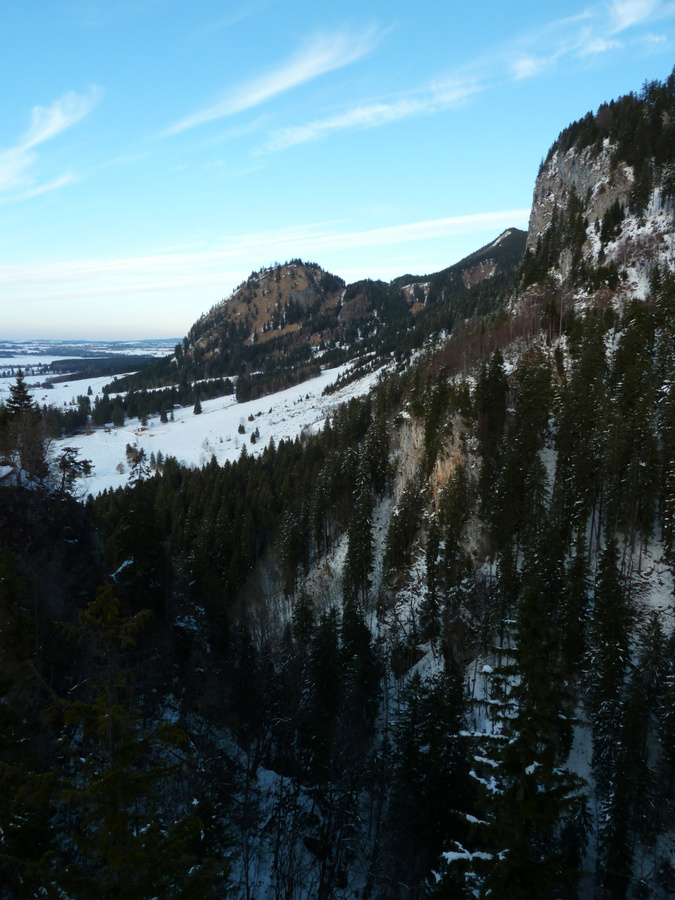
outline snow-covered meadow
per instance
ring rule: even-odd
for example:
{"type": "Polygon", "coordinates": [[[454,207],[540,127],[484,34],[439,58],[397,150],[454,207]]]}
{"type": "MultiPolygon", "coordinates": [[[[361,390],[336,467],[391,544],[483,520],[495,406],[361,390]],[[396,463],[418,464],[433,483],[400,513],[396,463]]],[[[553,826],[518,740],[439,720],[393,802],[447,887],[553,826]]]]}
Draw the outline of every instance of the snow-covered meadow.
{"type": "MultiPolygon", "coordinates": [[[[351,367],[346,365],[323,372],[317,377],[281,392],[244,403],[237,403],[234,395],[201,401],[202,413],[195,415],[191,407],[175,408],[173,420],[163,424],[158,416],[150,417],[145,427],[136,419],[128,419],[123,427],[92,428],[89,434],[78,434],[52,443],[52,452],[57,455],[64,446],[78,448],[81,458],[90,460],[93,465],[92,475],[83,480],[83,488],[87,494],[96,494],[106,489],[125,485],[130,477],[126,449],[129,444],[138,450],[143,449],[148,459],[161,450],[162,456],[172,456],[186,466],[201,466],[215,456],[219,464],[239,458],[245,444],[247,453],[256,455],[262,452],[272,438],[276,442],[319,430],[330,413],[340,404],[351,398],[366,394],[377,381],[379,373],[373,373],[327,396],[323,396],[323,390],[351,367]],[[251,444],[251,437],[257,430],[256,442],[251,444]],[[246,433],[239,433],[242,425],[246,433]]],[[[30,376],[27,381],[33,397],[40,406],[47,404],[62,408],[67,407],[91,389],[92,400],[101,393],[102,387],[111,381],[109,377],[78,380],[55,384],[52,389],[40,388],[30,376]]],[[[7,397],[12,378],[0,379],[0,403],[7,397]]]]}

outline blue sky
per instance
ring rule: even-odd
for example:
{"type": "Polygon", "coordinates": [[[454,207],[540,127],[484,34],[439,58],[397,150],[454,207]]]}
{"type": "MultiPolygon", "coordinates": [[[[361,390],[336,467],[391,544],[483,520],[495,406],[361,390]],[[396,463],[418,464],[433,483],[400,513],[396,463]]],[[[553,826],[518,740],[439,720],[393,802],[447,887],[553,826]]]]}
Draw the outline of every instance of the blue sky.
{"type": "Polygon", "coordinates": [[[612,0],[596,3],[498,0],[480,3],[343,0],[338,4],[278,0],[0,0],[0,338],[90,338],[182,337],[200,314],[225,297],[254,269],[297,256],[315,262],[349,280],[438,271],[490,241],[509,225],[526,227],[538,164],[561,129],[599,104],[669,74],[675,63],[675,3],[664,0],[612,0]]]}

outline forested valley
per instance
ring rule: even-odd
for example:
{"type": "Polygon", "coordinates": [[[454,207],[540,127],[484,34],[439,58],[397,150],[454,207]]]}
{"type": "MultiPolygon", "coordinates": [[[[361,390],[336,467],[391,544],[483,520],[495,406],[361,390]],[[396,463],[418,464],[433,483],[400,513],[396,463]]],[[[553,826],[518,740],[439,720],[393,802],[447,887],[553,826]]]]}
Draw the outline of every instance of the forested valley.
{"type": "MultiPolygon", "coordinates": [[[[376,362],[380,378],[371,393],[340,406],[317,433],[271,443],[255,456],[244,442],[237,462],[187,468],[172,457],[133,457],[128,486],[79,500],[74,489],[86,463],[71,452],[49,452],[49,412],[33,403],[20,377],[0,415],[0,898],[183,898],[437,900],[476,898],[664,898],[675,894],[675,449],[674,75],[602,108],[564,131],[539,171],[528,241],[498,272],[479,254],[480,276],[462,277],[461,270],[344,287],[296,260],[265,275],[298,279],[280,301],[278,323],[244,335],[238,356],[225,305],[211,312],[170,360],[146,369],[127,385],[122,417],[143,415],[128,403],[154,389],[166,412],[200,399],[198,380],[210,378],[213,391],[265,390],[317,355],[298,342],[302,317],[329,362],[355,346],[356,372],[376,362]],[[562,160],[573,155],[587,167],[590,188],[565,179],[562,160]],[[307,270],[327,306],[308,300],[307,270]],[[256,368],[267,344],[270,368],[256,368]]],[[[79,411],[91,427],[112,422],[115,400],[104,409],[79,411]]],[[[251,281],[240,304],[263,303],[251,281]]]]}

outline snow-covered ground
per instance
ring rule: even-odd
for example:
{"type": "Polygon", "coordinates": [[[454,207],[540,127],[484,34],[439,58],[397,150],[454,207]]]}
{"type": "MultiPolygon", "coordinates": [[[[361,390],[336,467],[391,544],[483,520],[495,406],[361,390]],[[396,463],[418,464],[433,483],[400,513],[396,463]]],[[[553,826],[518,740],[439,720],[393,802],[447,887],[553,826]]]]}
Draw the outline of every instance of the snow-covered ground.
{"type": "MultiPolygon", "coordinates": [[[[122,428],[93,429],[90,434],[80,434],[52,443],[55,454],[65,446],[79,448],[81,457],[93,462],[93,473],[83,481],[85,492],[94,495],[106,489],[125,485],[130,477],[126,452],[127,443],[144,450],[149,461],[152,452],[175,457],[186,466],[201,466],[215,456],[219,464],[238,459],[245,444],[248,454],[259,455],[271,440],[293,439],[302,433],[314,433],[322,427],[328,414],[348,399],[366,394],[377,381],[380,373],[373,373],[329,396],[322,396],[323,389],[350,368],[346,366],[322,372],[320,376],[278,393],[244,403],[237,403],[233,395],[202,401],[202,414],[195,415],[192,408],[175,409],[173,422],[161,423],[159,416],[149,418],[147,427],[142,428],[138,419],[129,419],[122,428]],[[260,435],[255,444],[251,444],[251,436],[257,429],[260,435]],[[245,430],[243,435],[238,432],[242,424],[245,430]]],[[[52,390],[31,389],[33,396],[41,404],[64,406],[87,392],[91,385],[93,398],[111,378],[81,380],[58,385],[52,390]]]]}
{"type": "MultiPolygon", "coordinates": [[[[112,379],[110,375],[100,377],[56,383],[52,388],[45,388],[40,386],[43,379],[29,374],[24,378],[33,398],[40,407],[47,405],[59,408],[66,408],[70,405],[77,405],[77,396],[87,394],[90,387],[92,392],[90,398],[93,402],[96,397],[101,395],[103,386],[110,383],[112,379]]],[[[15,377],[0,377],[0,403],[5,402],[8,398],[11,385],[15,383],[15,377]]]]}
{"type": "Polygon", "coordinates": [[[17,341],[0,341],[0,366],[9,365],[43,364],[56,359],[71,358],[82,358],[93,354],[110,356],[117,355],[132,355],[163,356],[173,353],[177,339],[150,339],[133,341],[90,341],[86,340],[60,341],[37,340],[17,341]]]}

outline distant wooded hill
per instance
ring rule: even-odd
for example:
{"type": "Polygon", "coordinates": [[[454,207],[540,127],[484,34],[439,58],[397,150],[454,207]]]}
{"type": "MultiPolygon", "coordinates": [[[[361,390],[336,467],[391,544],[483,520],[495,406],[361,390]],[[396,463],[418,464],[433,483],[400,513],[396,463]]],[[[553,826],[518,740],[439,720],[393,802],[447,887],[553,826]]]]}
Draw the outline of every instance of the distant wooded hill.
{"type": "Polygon", "coordinates": [[[148,389],[225,377],[237,377],[240,400],[282,389],[316,374],[321,366],[333,366],[368,355],[380,358],[407,353],[423,345],[429,334],[451,331],[456,322],[472,316],[490,314],[506,300],[525,248],[526,232],[509,228],[496,240],[443,271],[422,276],[405,275],[390,283],[367,279],[348,285],[340,278],[313,264],[297,259],[252,273],[227,299],[219,303],[197,321],[171,357],[155,362],[142,372],[116,382],[111,391],[148,389]]]}

